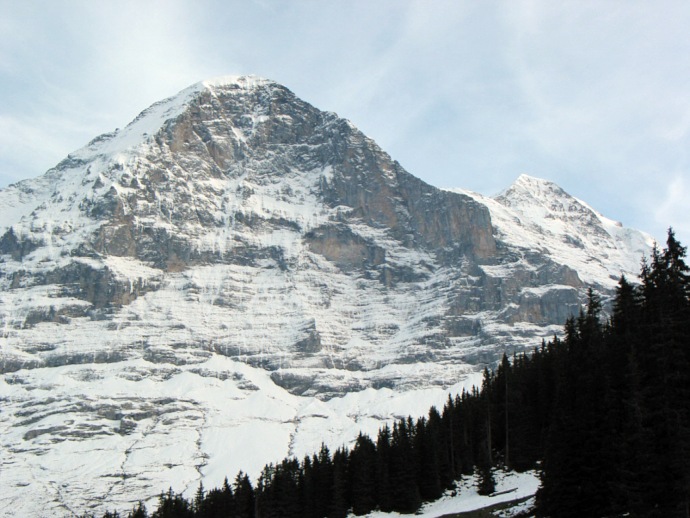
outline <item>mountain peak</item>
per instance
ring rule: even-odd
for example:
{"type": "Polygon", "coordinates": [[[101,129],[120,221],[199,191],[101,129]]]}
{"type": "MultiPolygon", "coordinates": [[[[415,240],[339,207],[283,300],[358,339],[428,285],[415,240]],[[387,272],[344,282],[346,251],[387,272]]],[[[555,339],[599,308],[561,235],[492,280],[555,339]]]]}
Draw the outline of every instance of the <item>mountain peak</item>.
{"type": "Polygon", "coordinates": [[[231,86],[249,89],[259,86],[270,84],[278,84],[273,81],[256,75],[225,75],[212,78],[202,81],[197,84],[209,89],[221,87],[227,87],[231,86]]]}
{"type": "Polygon", "coordinates": [[[554,182],[521,174],[510,187],[492,199],[499,206],[493,205],[492,223],[502,229],[506,239],[517,244],[530,242],[548,250],[560,262],[568,265],[578,272],[585,282],[614,286],[621,273],[634,278],[639,267],[639,258],[647,253],[653,241],[652,237],[642,232],[624,227],[621,223],[607,218],[585,202],[571,195],[554,182]],[[519,227],[513,227],[513,221],[520,221],[519,227]]]}
{"type": "Polygon", "coordinates": [[[209,92],[213,95],[221,91],[226,95],[236,93],[240,96],[262,86],[280,86],[274,81],[253,75],[227,75],[208,79],[194,84],[182,90],[176,94],[153,104],[144,110],[133,120],[122,129],[117,129],[113,132],[98,136],[82,148],[69,155],[67,163],[71,163],[75,159],[88,162],[99,156],[128,154],[134,149],[144,144],[159,131],[165,127],[168,122],[182,115],[194,101],[200,98],[205,92],[209,92]]]}
{"type": "Polygon", "coordinates": [[[498,195],[497,198],[509,198],[518,193],[523,194],[528,194],[535,197],[542,197],[546,196],[551,197],[554,195],[571,197],[562,188],[552,181],[532,176],[525,174],[521,174],[513,183],[510,187],[498,195]]]}
{"type": "Polygon", "coordinates": [[[571,195],[555,183],[551,181],[522,174],[516,180],[509,188],[493,198],[502,205],[519,212],[525,217],[535,222],[539,221],[546,222],[562,222],[576,220],[582,222],[592,222],[602,220],[603,216],[587,204],[571,195]]]}
{"type": "Polygon", "coordinates": [[[514,183],[519,184],[536,184],[553,183],[548,180],[536,177],[523,173],[518,176],[514,183]]]}

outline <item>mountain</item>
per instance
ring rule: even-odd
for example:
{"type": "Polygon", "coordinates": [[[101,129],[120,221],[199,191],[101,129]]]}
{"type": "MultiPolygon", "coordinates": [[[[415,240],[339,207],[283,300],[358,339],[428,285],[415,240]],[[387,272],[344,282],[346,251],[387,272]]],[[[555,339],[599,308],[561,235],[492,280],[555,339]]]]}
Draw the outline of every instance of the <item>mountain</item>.
{"type": "Polygon", "coordinates": [[[492,198],[461,189],[452,189],[452,191],[468,195],[488,208],[498,240],[513,247],[535,250],[556,262],[574,270],[582,281],[605,291],[616,285],[622,273],[634,279],[639,271],[641,258],[647,256],[654,241],[652,237],[640,231],[623,227],[621,223],[607,218],[582,201],[569,195],[554,183],[522,174],[507,190],[492,198]]]}
{"type": "Polygon", "coordinates": [[[609,297],[621,272],[634,279],[652,238],[608,220],[552,183],[524,176],[495,199],[460,190],[440,190],[414,177],[347,121],[303,102],[282,85],[256,77],[229,77],[199,83],[145,110],[127,127],[94,139],[42,176],[0,190],[0,433],[2,444],[0,504],[11,516],[66,515],[107,505],[126,508],[167,488],[194,490],[202,478],[207,488],[242,469],[255,476],[266,462],[313,452],[322,441],[335,447],[353,440],[359,430],[371,433],[391,418],[420,414],[477,379],[477,372],[507,351],[531,347],[560,330],[566,318],[578,310],[588,286],[609,297]]]}

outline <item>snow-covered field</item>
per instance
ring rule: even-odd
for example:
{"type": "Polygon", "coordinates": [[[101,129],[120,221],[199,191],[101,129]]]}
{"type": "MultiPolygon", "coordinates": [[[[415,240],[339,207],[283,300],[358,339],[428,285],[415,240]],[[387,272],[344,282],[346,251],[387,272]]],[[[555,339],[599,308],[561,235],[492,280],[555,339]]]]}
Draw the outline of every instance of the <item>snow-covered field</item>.
{"type": "Polygon", "coordinates": [[[399,393],[386,388],[365,390],[324,401],[311,397],[296,396],[277,386],[266,371],[216,355],[205,362],[181,366],[163,364],[153,367],[140,359],[111,364],[74,365],[44,369],[25,370],[0,378],[0,446],[5,453],[0,461],[3,490],[0,494],[0,516],[66,516],[89,509],[129,509],[135,500],[144,499],[152,506],[161,490],[171,487],[191,498],[201,480],[207,488],[220,486],[227,475],[231,480],[240,469],[256,478],[265,464],[291,456],[299,458],[317,451],[322,442],[332,449],[352,443],[360,431],[375,436],[380,426],[402,417],[425,415],[432,404],[441,408],[448,397],[479,382],[479,375],[470,376],[448,390],[430,388],[399,393]]]}
{"type": "MultiPolygon", "coordinates": [[[[498,470],[495,472],[496,486],[496,493],[492,496],[483,496],[478,494],[476,490],[477,481],[475,477],[468,477],[458,482],[457,490],[449,491],[440,499],[424,505],[414,516],[425,518],[436,518],[451,514],[475,510],[502,503],[534,496],[539,486],[539,479],[536,473],[532,472],[518,473],[510,472],[506,473],[498,470]]],[[[508,517],[519,511],[529,509],[533,504],[533,500],[531,499],[511,509],[510,515],[507,511],[499,516],[508,517]]],[[[397,513],[385,513],[377,511],[366,515],[366,518],[388,518],[408,516],[397,513]]]]}

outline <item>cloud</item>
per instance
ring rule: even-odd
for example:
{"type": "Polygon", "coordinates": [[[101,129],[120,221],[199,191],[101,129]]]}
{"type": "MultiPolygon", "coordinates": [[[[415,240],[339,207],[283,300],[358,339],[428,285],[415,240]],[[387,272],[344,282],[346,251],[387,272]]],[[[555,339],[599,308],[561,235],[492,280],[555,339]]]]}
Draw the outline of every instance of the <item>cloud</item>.
{"type": "MultiPolygon", "coordinates": [[[[649,205],[659,200],[644,199],[661,194],[658,186],[671,182],[672,171],[690,175],[687,153],[690,102],[687,86],[690,81],[690,40],[686,37],[690,14],[689,6],[678,1],[652,5],[638,2],[609,2],[605,4],[566,2],[557,4],[540,2],[512,2],[504,17],[510,33],[511,76],[516,79],[513,94],[522,100],[523,155],[532,157],[533,174],[549,177],[602,210],[614,209],[612,216],[631,224],[637,212],[650,212],[649,205]]],[[[658,233],[657,226],[645,229],[658,233]]]]}
{"type": "Polygon", "coordinates": [[[29,1],[8,4],[2,25],[13,29],[0,35],[0,93],[6,101],[0,108],[0,187],[21,177],[35,176],[53,165],[71,151],[85,144],[96,135],[126,124],[147,106],[201,79],[204,63],[192,41],[192,35],[185,21],[192,6],[189,2],[168,1],[123,2],[95,2],[79,1],[46,3],[29,1]]]}
{"type": "Polygon", "coordinates": [[[82,126],[75,126],[61,117],[46,116],[39,119],[26,120],[9,116],[0,116],[0,167],[3,171],[5,185],[32,176],[36,176],[35,171],[45,171],[67,155],[65,150],[74,148],[73,142],[82,135],[83,130],[82,126]],[[36,149],[39,144],[41,153],[37,153],[36,149]]]}
{"type": "MultiPolygon", "coordinates": [[[[688,218],[688,200],[690,200],[690,182],[687,176],[687,172],[674,175],[666,187],[663,199],[654,212],[655,223],[662,228],[667,228],[672,225],[677,236],[685,246],[690,244],[690,218],[688,218]]],[[[656,237],[661,238],[663,235],[656,237]]]]}
{"type": "MultiPolygon", "coordinates": [[[[651,3],[613,0],[605,3],[516,1],[510,3],[403,0],[324,2],[184,0],[39,2],[0,0],[4,15],[0,21],[0,107],[0,186],[20,176],[36,176],[40,164],[52,164],[96,135],[125,124],[148,105],[202,79],[223,74],[255,73],[280,81],[305,100],[351,120],[411,172],[436,185],[465,187],[490,195],[524,172],[551,179],[612,217],[660,235],[669,223],[679,227],[685,223],[667,220],[660,228],[655,215],[667,198],[665,186],[690,176],[690,89],[690,40],[686,35],[690,20],[690,6],[683,0],[651,3]]],[[[680,211],[669,209],[666,216],[688,220],[680,211]]]]}

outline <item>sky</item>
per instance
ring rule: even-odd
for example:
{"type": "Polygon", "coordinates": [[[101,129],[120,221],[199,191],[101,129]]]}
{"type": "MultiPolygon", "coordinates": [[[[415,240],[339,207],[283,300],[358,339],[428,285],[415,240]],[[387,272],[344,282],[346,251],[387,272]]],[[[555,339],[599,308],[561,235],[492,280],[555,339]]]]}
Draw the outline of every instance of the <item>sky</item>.
{"type": "Polygon", "coordinates": [[[522,173],[551,180],[606,215],[663,240],[670,225],[684,244],[690,244],[690,1],[670,1],[440,0],[111,0],[0,0],[0,187],[41,174],[94,137],[125,125],[147,106],[201,80],[224,75],[254,74],[275,80],[315,106],[349,119],[411,173],[437,187],[463,187],[490,196],[502,191],[522,173]]]}

